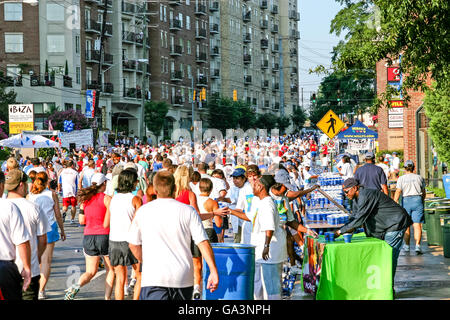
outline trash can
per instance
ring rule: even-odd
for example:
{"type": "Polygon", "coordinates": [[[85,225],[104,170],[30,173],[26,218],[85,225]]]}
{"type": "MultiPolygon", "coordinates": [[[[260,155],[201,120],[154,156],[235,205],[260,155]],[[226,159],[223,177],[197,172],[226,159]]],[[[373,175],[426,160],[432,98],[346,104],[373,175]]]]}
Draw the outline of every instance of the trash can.
{"type": "Polygon", "coordinates": [[[427,236],[428,244],[442,246],[443,244],[443,236],[441,224],[441,218],[450,217],[450,206],[438,206],[434,208],[434,214],[428,215],[431,219],[431,223],[427,222],[427,236]]]}
{"type": "Polygon", "coordinates": [[[446,174],[444,175],[443,176],[443,183],[446,195],[446,198],[450,198],[450,174],[446,174]]]}
{"type": "Polygon", "coordinates": [[[207,284],[210,271],[208,266],[204,261],[203,266],[203,300],[254,300],[254,285],[255,263],[255,246],[246,244],[228,243],[211,243],[219,275],[219,286],[212,294],[207,288],[207,284]]]}
{"type": "Polygon", "coordinates": [[[443,247],[444,257],[449,258],[450,258],[450,214],[449,216],[441,218],[441,224],[443,235],[443,247]]]}

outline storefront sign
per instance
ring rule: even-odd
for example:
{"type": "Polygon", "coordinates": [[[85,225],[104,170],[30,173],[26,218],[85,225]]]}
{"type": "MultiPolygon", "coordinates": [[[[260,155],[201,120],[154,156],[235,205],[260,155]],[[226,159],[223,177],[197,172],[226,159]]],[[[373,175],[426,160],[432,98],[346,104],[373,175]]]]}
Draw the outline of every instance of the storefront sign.
{"type": "Polygon", "coordinates": [[[389,101],[389,105],[393,108],[403,108],[404,106],[404,104],[402,100],[397,100],[393,101],[389,101]]]}
{"type": "Polygon", "coordinates": [[[34,111],[33,104],[12,104],[8,105],[9,115],[9,134],[16,134],[20,133],[24,130],[34,130],[34,111]]]}
{"type": "Polygon", "coordinates": [[[399,67],[388,67],[387,70],[387,81],[390,82],[400,82],[401,78],[400,69],[399,67]]]}

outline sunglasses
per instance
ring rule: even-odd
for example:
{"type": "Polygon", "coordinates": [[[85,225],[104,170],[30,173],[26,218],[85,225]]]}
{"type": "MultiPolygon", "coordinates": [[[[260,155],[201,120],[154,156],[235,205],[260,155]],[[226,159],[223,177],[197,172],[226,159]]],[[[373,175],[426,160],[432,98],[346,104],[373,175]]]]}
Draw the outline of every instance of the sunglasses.
{"type": "Polygon", "coordinates": [[[352,188],[348,188],[350,189],[344,189],[343,191],[346,196],[352,188]]]}

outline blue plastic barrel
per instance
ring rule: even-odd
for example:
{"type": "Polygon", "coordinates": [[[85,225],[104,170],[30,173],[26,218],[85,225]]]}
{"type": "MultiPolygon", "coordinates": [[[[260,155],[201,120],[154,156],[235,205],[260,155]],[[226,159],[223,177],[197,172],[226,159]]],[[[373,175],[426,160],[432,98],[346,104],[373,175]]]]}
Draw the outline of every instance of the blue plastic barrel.
{"type": "Polygon", "coordinates": [[[210,270],[205,261],[203,264],[203,300],[253,300],[254,296],[255,253],[255,246],[251,245],[234,243],[211,243],[219,276],[219,287],[212,293],[207,288],[207,284],[210,270]]]}
{"type": "Polygon", "coordinates": [[[443,183],[446,195],[446,198],[450,198],[450,174],[446,174],[444,175],[443,176],[443,183]]]}

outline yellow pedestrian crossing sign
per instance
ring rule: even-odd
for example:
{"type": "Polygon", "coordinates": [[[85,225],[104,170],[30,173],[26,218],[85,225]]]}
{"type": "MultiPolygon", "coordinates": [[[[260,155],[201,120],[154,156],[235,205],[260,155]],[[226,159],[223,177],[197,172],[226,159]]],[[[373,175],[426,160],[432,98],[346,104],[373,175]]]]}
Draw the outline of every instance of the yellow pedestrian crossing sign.
{"type": "Polygon", "coordinates": [[[345,126],[345,123],[330,109],[316,125],[321,131],[322,131],[331,139],[339,133],[341,129],[345,126]]]}

